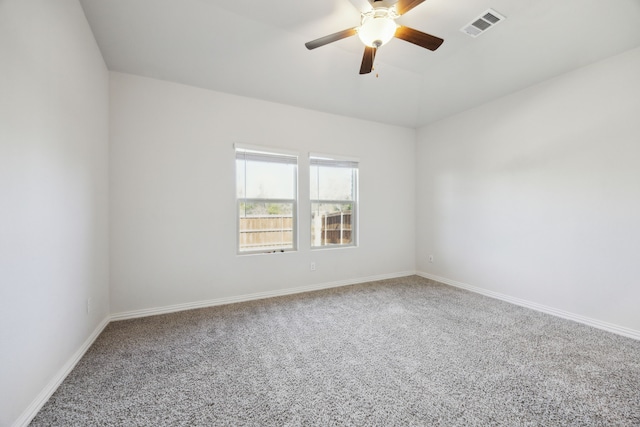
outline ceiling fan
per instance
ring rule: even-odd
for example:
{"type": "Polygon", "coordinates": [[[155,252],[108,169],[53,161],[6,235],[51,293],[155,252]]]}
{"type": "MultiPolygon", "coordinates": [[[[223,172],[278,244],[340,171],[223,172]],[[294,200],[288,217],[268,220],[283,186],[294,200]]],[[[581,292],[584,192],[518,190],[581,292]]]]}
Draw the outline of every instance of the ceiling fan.
{"type": "Polygon", "coordinates": [[[361,25],[325,36],[304,44],[310,50],[357,34],[365,45],[365,49],[359,74],[369,74],[373,68],[373,64],[377,50],[394,37],[401,39],[427,49],[434,51],[443,43],[443,39],[414,29],[396,24],[395,20],[426,0],[419,0],[368,0],[371,8],[361,14],[361,25]]]}

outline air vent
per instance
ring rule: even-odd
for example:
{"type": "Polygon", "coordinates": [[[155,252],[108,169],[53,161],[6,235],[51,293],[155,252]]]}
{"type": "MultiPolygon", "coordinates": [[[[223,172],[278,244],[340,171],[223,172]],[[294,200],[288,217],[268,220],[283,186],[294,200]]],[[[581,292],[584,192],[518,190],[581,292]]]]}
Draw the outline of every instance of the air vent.
{"type": "Polygon", "coordinates": [[[472,37],[477,37],[496,25],[505,19],[505,17],[492,9],[488,9],[470,23],[462,28],[461,31],[467,34],[472,37]]]}

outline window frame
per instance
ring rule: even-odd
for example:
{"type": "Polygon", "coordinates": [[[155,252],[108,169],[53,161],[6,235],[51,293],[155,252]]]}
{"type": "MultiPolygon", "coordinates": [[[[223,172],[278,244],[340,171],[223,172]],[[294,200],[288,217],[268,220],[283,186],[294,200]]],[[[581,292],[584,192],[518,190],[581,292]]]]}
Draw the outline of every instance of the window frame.
{"type": "Polygon", "coordinates": [[[271,147],[236,143],[234,146],[234,164],[235,176],[234,180],[236,188],[235,195],[236,202],[235,206],[236,226],[236,255],[244,255],[295,252],[298,250],[298,212],[299,196],[298,192],[299,170],[299,157],[298,152],[271,147]],[[291,229],[292,235],[291,247],[283,248],[271,248],[251,250],[241,250],[241,232],[240,228],[241,222],[241,204],[246,203],[284,204],[291,203],[292,207],[291,218],[292,216],[292,225],[291,229]],[[247,197],[246,186],[246,166],[247,156],[251,157],[255,161],[262,161],[265,163],[277,163],[293,165],[293,199],[271,198],[251,198],[247,197]],[[245,186],[244,197],[239,197],[238,190],[238,160],[242,160],[243,155],[240,153],[244,153],[245,167],[245,175],[244,180],[245,186]]]}
{"type": "Polygon", "coordinates": [[[318,250],[348,248],[358,247],[359,241],[359,174],[360,162],[358,158],[317,153],[309,153],[309,185],[310,191],[309,195],[310,221],[310,246],[311,250],[318,250]],[[313,206],[316,204],[351,204],[351,243],[326,244],[315,247],[314,243],[313,228],[314,224],[313,217],[314,211],[313,206]],[[352,181],[352,200],[344,200],[322,199],[318,190],[317,198],[312,198],[311,185],[312,181],[311,177],[312,171],[314,166],[339,167],[350,168],[353,170],[352,181]]]}

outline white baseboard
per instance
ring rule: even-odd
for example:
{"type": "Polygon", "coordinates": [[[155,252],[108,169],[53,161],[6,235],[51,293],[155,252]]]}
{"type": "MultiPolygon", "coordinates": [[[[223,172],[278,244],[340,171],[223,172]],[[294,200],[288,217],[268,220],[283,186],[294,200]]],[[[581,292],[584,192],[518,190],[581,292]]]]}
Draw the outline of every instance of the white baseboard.
{"type": "Polygon", "coordinates": [[[356,284],[415,275],[415,270],[396,273],[339,281],[318,284],[236,296],[161,307],[113,314],[105,318],[68,361],[45,387],[12,425],[12,427],[26,427],[32,420],[76,365],[97,338],[111,321],[115,321],[149,316],[220,305],[294,294],[356,284]]]}
{"type": "Polygon", "coordinates": [[[23,412],[19,418],[13,423],[13,427],[20,427],[27,426],[37,414],[45,403],[46,403],[59,386],[73,369],[103,330],[109,324],[110,320],[109,315],[102,321],[63,367],[57,373],[26,409],[23,412]]]}
{"type": "Polygon", "coordinates": [[[396,273],[353,279],[317,284],[249,294],[193,302],[153,308],[116,313],[111,315],[111,321],[116,321],[150,316],[208,307],[275,297],[325,289],[381,280],[390,279],[415,275],[416,271],[405,271],[396,273]]]}
{"type": "Polygon", "coordinates": [[[439,282],[444,284],[463,289],[486,296],[514,304],[580,323],[620,335],[638,340],[640,340],[640,331],[598,320],[544,305],[514,297],[481,288],[424,272],[415,272],[419,276],[439,282]]]}
{"type": "Polygon", "coordinates": [[[12,427],[20,427],[27,426],[71,371],[107,325],[112,321],[130,319],[221,305],[288,295],[363,283],[415,275],[500,300],[577,322],[620,335],[635,339],[640,340],[640,331],[601,321],[503,294],[423,272],[407,271],[396,273],[323,283],[263,292],[235,296],[133,311],[112,314],[103,320],[83,344],[47,385],[14,423],[12,427]]]}

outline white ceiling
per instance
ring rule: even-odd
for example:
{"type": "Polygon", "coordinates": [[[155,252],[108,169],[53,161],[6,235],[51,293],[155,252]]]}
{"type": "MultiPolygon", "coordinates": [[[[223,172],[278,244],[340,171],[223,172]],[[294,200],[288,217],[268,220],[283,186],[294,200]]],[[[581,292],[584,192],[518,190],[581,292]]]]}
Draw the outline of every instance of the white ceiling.
{"type": "Polygon", "coordinates": [[[356,36],[310,51],[305,48],[304,43],[328,34],[357,26],[360,21],[359,9],[367,0],[80,0],[109,69],[316,110],[415,128],[537,83],[560,74],[640,45],[640,0],[428,0],[398,19],[399,23],[446,39],[435,53],[395,38],[380,49],[376,58],[375,71],[368,75],[358,75],[364,47],[356,36]],[[493,8],[507,19],[478,38],[471,38],[459,30],[489,8],[493,8]]]}

